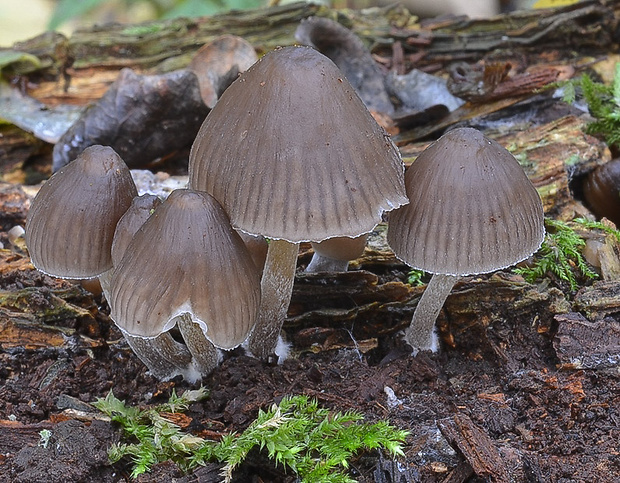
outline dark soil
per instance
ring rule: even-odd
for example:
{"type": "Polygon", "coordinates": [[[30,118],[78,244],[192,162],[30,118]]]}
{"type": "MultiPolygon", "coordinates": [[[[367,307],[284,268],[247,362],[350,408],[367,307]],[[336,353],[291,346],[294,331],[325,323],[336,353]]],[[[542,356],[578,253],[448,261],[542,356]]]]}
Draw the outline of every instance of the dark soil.
{"type": "MultiPolygon", "coordinates": [[[[399,330],[406,326],[421,291],[402,284],[408,268],[395,261],[375,263],[379,257],[372,253],[347,276],[299,277],[286,333],[293,342],[292,356],[280,365],[268,365],[234,350],[213,374],[201,382],[211,390],[209,399],[191,406],[189,430],[196,433],[242,431],[256,416],[258,411],[288,395],[303,393],[317,398],[322,405],[340,411],[361,411],[369,422],[387,418],[395,426],[409,430],[404,457],[396,464],[377,451],[361,455],[351,463],[351,476],[360,482],[449,482],[502,481],[552,482],[615,482],[620,474],[620,375],[613,363],[583,371],[563,362],[558,350],[567,348],[558,334],[557,312],[565,312],[566,298],[557,288],[531,286],[514,276],[500,275],[463,281],[456,286],[439,321],[442,347],[438,354],[422,353],[412,358],[400,339],[399,330]],[[315,297],[321,293],[349,293],[346,298],[324,296],[328,307],[321,308],[315,297]]],[[[117,397],[135,406],[165,402],[173,389],[179,392],[192,386],[179,379],[163,383],[151,378],[106,316],[106,303],[73,283],[53,280],[33,270],[16,246],[4,252],[1,288],[9,293],[30,294],[22,305],[2,303],[0,391],[0,482],[129,482],[130,464],[127,460],[111,466],[107,461],[107,447],[121,438],[119,430],[99,417],[88,404],[112,390],[117,397]],[[59,298],[69,307],[82,307],[82,315],[43,316],[59,298]],[[40,430],[51,430],[51,436],[45,448],[41,442],[40,430]],[[9,325],[23,319],[20,332],[9,325]],[[60,328],[65,338],[56,340],[60,328]]],[[[236,473],[236,481],[293,482],[295,478],[275,467],[265,456],[255,451],[236,473]]],[[[192,475],[183,475],[173,463],[160,464],[139,481],[162,482],[176,481],[193,482],[218,481],[218,467],[201,468],[192,475]]]]}

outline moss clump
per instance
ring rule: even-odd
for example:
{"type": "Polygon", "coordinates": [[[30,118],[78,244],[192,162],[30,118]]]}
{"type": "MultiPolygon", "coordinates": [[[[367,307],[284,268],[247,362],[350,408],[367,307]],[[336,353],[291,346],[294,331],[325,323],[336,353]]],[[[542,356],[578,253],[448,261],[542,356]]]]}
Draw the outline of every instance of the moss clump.
{"type": "Polygon", "coordinates": [[[561,221],[545,218],[547,233],[540,249],[534,256],[534,262],[529,266],[514,269],[515,273],[522,275],[526,281],[532,283],[543,278],[550,273],[567,283],[572,291],[578,290],[577,276],[587,279],[597,278],[598,274],[587,265],[582,254],[582,250],[585,245],[585,240],[567,223],[561,221]]]}
{"type": "Polygon", "coordinates": [[[115,445],[109,450],[110,461],[115,462],[126,456],[133,458],[133,478],[145,472],[158,462],[172,460],[185,472],[210,462],[224,462],[222,473],[225,481],[230,481],[234,469],[242,463],[250,451],[256,447],[267,452],[269,458],[286,469],[294,471],[303,482],[355,482],[346,473],[349,459],[359,451],[371,449],[384,449],[393,456],[402,455],[402,444],[408,433],[397,429],[383,421],[371,424],[363,422],[363,415],[356,412],[338,413],[319,407],[317,401],[302,395],[286,397],[266,411],[260,411],[255,421],[241,434],[231,434],[224,436],[220,442],[210,441],[186,433],[162,414],[187,410],[190,403],[207,397],[207,390],[202,389],[195,391],[186,391],[180,398],[173,393],[168,403],[149,409],[141,409],[127,406],[110,392],[106,398],[97,400],[94,405],[122,427],[126,435],[132,442],[115,445]]]}

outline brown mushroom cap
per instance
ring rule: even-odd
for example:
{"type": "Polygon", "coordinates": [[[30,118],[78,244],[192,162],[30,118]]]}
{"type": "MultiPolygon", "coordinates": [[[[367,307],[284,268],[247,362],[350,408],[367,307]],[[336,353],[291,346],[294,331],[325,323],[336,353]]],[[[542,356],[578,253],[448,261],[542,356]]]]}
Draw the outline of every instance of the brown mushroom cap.
{"type": "Polygon", "coordinates": [[[620,225],[620,159],[614,159],[598,167],[588,174],[584,181],[583,188],[584,197],[589,207],[597,217],[606,217],[619,227],[620,225]]]}
{"type": "Polygon", "coordinates": [[[110,147],[96,145],[87,148],[73,161],[58,171],[43,185],[33,201],[26,222],[26,239],[31,259],[36,268],[50,275],[65,278],[90,278],[98,276],[112,267],[111,246],[117,222],[129,207],[137,192],[129,170],[118,154],[110,147]]]}
{"type": "Polygon", "coordinates": [[[115,231],[111,251],[113,266],[119,265],[128,245],[138,229],[142,226],[155,210],[162,202],[157,196],[150,194],[144,194],[133,199],[131,205],[118,222],[115,231]]]}
{"type": "Polygon", "coordinates": [[[241,75],[224,93],[201,127],[190,153],[190,188],[209,192],[224,206],[234,227],[250,233],[293,242],[322,240],[336,236],[354,237],[370,231],[380,222],[382,213],[407,203],[403,181],[403,165],[398,152],[388,136],[372,117],[347,80],[331,60],[313,49],[305,47],[287,47],[270,52],[241,75]]]}
{"type": "Polygon", "coordinates": [[[410,203],[390,214],[387,239],[396,255],[412,267],[434,273],[457,275],[487,273],[515,264],[538,250],[544,238],[543,209],[539,195],[515,158],[505,148],[473,128],[458,128],[447,133],[426,149],[406,171],[405,180],[410,203]]]}
{"type": "Polygon", "coordinates": [[[174,326],[176,317],[189,312],[193,321],[199,324],[206,336],[215,346],[225,349],[234,348],[245,340],[254,323],[260,296],[260,275],[240,237],[232,228],[226,214],[218,203],[208,194],[190,190],[176,190],[161,204],[136,233],[128,246],[120,263],[115,269],[111,280],[110,297],[111,317],[121,329],[134,336],[154,337],[174,326]]]}

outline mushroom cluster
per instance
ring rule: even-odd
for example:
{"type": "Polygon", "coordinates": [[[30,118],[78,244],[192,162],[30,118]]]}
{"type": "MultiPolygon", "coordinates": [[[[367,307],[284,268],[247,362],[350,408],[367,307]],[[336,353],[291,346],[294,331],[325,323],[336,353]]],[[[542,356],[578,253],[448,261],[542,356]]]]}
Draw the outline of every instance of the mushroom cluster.
{"type": "Polygon", "coordinates": [[[65,278],[99,278],[113,318],[134,351],[157,378],[166,379],[179,374],[193,381],[213,370],[221,360],[220,350],[229,350],[247,341],[250,353],[264,359],[279,353],[280,332],[290,302],[300,241],[311,242],[316,253],[307,271],[344,270],[364,249],[368,234],[390,210],[388,241],[397,256],[410,265],[434,274],[418,305],[405,339],[415,350],[437,350],[434,323],[450,290],[460,276],[494,271],[525,259],[540,247],[544,234],[542,205],[537,192],[511,153],[470,127],[450,131],[425,150],[406,172],[398,151],[333,62],[310,47],[286,47],[264,55],[226,89],[205,120],[192,146],[189,163],[189,188],[174,191],[165,201],[149,195],[139,196],[125,162],[109,147],[91,146],[47,181],[34,200],[26,224],[26,237],[33,264],[46,273],[65,278]]]}
{"type": "Polygon", "coordinates": [[[138,196],[129,169],[111,147],[92,146],[52,176],[35,197],[26,224],[26,239],[33,264],[40,270],[53,276],[68,278],[99,278],[111,311],[111,317],[122,331],[130,346],[154,376],[165,380],[180,374],[192,381],[212,371],[220,360],[218,349],[228,350],[238,346],[246,339],[255,322],[260,295],[260,271],[238,233],[234,231],[225,212],[216,200],[206,193],[184,189],[175,191],[163,202],[152,196],[138,196]],[[169,332],[174,328],[180,332],[185,344],[178,343],[169,332]]]}
{"type": "Polygon", "coordinates": [[[222,204],[235,228],[247,233],[268,237],[270,241],[261,284],[261,302],[257,323],[249,339],[249,351],[259,358],[268,358],[276,352],[280,332],[290,301],[300,241],[321,242],[337,238],[353,240],[353,249],[359,251],[360,237],[369,232],[382,220],[382,214],[407,203],[404,185],[404,167],[398,151],[386,133],[376,122],[343,74],[330,59],[310,47],[286,47],[268,53],[245,72],[226,90],[205,120],[192,147],[189,163],[189,184],[192,189],[208,192],[222,204]]]}

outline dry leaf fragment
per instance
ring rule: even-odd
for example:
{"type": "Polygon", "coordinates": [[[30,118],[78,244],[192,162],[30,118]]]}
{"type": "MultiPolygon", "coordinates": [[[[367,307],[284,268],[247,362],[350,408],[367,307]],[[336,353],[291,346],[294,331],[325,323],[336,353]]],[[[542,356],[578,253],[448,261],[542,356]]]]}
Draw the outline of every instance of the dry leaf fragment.
{"type": "Polygon", "coordinates": [[[188,70],[180,70],[161,75],[140,75],[127,68],[121,71],[118,78],[99,101],[89,107],[55,145],[53,153],[53,171],[57,170],[74,159],[88,146],[99,144],[112,147],[124,160],[130,168],[139,167],[157,160],[178,150],[189,147],[209,110],[203,103],[196,74],[188,70]]]}

